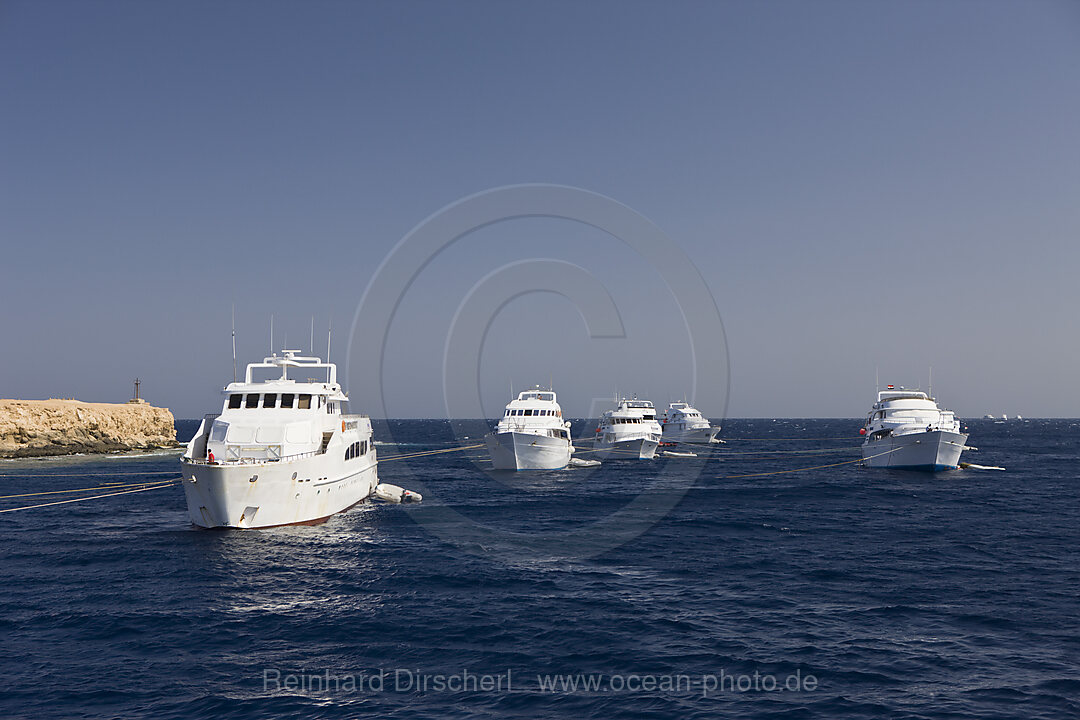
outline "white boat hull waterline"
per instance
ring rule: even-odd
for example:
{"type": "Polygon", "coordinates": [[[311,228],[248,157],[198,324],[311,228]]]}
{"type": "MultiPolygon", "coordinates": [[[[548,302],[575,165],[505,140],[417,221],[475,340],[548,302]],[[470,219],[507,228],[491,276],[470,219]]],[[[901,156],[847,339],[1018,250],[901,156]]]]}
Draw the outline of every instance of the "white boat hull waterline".
{"type": "Polygon", "coordinates": [[[683,430],[670,430],[665,424],[663,435],[664,442],[672,442],[688,444],[718,444],[722,442],[716,436],[721,431],[720,427],[699,428],[683,430]]]}
{"type": "Polygon", "coordinates": [[[862,449],[863,463],[866,467],[935,471],[955,469],[959,466],[959,459],[968,438],[967,434],[945,431],[925,432],[890,436],[864,444],[862,449]]]}
{"type": "MultiPolygon", "coordinates": [[[[285,525],[318,523],[357,504],[372,495],[378,482],[376,462],[337,476],[326,475],[331,471],[324,456],[262,464],[240,465],[213,465],[183,461],[183,484],[191,523],[203,528],[264,528],[285,525]]],[[[374,461],[374,450],[369,454],[374,461]]]]}
{"type": "Polygon", "coordinates": [[[591,456],[601,459],[654,459],[659,444],[657,441],[645,438],[639,438],[630,440],[620,441],[610,444],[599,441],[595,442],[591,456]]]}
{"type": "Polygon", "coordinates": [[[568,441],[562,438],[547,437],[529,433],[505,432],[488,434],[484,439],[495,470],[540,470],[561,469],[569,464],[572,448],[568,441]]]}

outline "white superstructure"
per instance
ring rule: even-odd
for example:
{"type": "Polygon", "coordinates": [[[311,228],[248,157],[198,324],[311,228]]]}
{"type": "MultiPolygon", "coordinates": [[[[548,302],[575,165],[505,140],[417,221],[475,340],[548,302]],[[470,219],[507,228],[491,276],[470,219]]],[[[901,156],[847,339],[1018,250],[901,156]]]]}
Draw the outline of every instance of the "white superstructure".
{"type": "Polygon", "coordinates": [[[348,399],[336,381],[336,366],[317,357],[303,357],[287,349],[282,356],[275,355],[247,366],[244,381],[227,385],[222,413],[206,416],[181,459],[184,486],[191,522],[200,527],[260,528],[321,521],[369,497],[377,484],[377,457],[368,416],[343,414],[342,406],[348,399]],[[325,375],[325,381],[308,377],[303,382],[288,377],[289,370],[325,375]],[[255,382],[256,369],[281,370],[278,378],[255,382]]]}
{"type": "Polygon", "coordinates": [[[522,392],[505,407],[504,415],[499,421],[495,431],[484,437],[495,469],[518,470],[559,469],[567,465],[574,450],[570,436],[570,422],[564,421],[555,391],[538,387],[522,392]]]}
{"type": "Polygon", "coordinates": [[[633,459],[653,459],[662,436],[662,429],[656,418],[655,406],[648,400],[638,400],[636,396],[630,399],[616,399],[616,408],[603,413],[595,434],[593,448],[597,456],[602,457],[633,459]]]}
{"type": "Polygon", "coordinates": [[[935,401],[924,392],[916,390],[895,389],[891,385],[888,390],[878,392],[878,401],[874,405],[861,432],[866,435],[862,449],[863,461],[865,466],[929,470],[933,471],[957,468],[968,436],[962,433],[960,424],[953,412],[940,409],[935,401]]]}
{"type": "Polygon", "coordinates": [[[721,426],[712,426],[709,421],[695,408],[684,401],[670,403],[662,421],[662,439],[666,442],[693,443],[705,444],[722,442],[715,437],[721,430],[721,426]]]}

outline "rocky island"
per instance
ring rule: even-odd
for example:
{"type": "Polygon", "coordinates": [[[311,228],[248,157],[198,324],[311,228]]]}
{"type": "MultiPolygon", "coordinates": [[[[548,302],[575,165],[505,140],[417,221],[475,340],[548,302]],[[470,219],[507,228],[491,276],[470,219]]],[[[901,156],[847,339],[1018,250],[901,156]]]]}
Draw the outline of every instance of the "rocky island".
{"type": "Polygon", "coordinates": [[[175,447],[177,443],[173,415],[168,409],[154,407],[140,400],[121,404],[80,402],[76,400],[6,400],[0,400],[0,457],[24,457],[65,455],[79,453],[102,453],[131,450],[175,447]]]}

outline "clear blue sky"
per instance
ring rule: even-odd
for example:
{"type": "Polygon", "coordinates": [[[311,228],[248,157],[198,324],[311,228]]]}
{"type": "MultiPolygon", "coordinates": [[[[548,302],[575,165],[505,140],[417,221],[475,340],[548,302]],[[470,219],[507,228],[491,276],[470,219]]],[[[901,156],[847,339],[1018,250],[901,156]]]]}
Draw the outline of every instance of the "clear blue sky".
{"type": "MultiPolygon", "coordinates": [[[[935,394],[960,415],[1080,416],[1076,366],[1080,350],[1080,5],[1072,1],[760,2],[1,2],[0,7],[0,335],[0,397],[125,400],[137,374],[149,399],[189,418],[217,409],[221,384],[231,379],[230,306],[236,304],[241,364],[266,354],[271,312],[280,338],[306,348],[313,313],[322,347],[330,315],[336,325],[334,360],[343,364],[349,322],[380,260],[411,228],[450,202],[493,187],[534,181],[576,186],[615,198],[651,219],[685,250],[711,289],[725,323],[731,360],[730,416],[862,416],[872,399],[875,366],[884,382],[917,385],[933,365],[935,394]]],[[[685,336],[671,321],[671,300],[646,263],[600,232],[566,221],[536,219],[504,223],[473,233],[431,263],[404,301],[387,348],[386,398],[394,416],[443,416],[441,357],[453,311],[476,281],[507,262],[534,257],[564,259],[587,269],[608,287],[628,329],[626,341],[589,341],[575,308],[554,295],[514,299],[494,320],[483,354],[484,410],[499,415],[510,386],[553,380],[568,414],[580,415],[616,388],[665,402],[686,393],[685,336]]],[[[371,391],[363,368],[350,368],[353,397],[371,391]]],[[[720,414],[718,392],[704,393],[706,414],[720,414]]]]}

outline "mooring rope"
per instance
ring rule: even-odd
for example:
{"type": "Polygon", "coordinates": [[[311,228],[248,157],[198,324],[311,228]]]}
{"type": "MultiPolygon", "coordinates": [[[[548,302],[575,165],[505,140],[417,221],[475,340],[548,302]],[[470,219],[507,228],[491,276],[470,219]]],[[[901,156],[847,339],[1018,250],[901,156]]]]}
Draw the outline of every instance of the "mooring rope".
{"type": "Polygon", "coordinates": [[[0,514],[12,512],[72,503],[143,492],[171,487],[177,484],[176,479],[171,479],[154,486],[125,490],[118,492],[80,498],[71,499],[39,504],[35,505],[17,507],[0,510],[0,514]]]}
{"type": "Polygon", "coordinates": [[[474,445],[444,449],[418,452],[400,455],[396,455],[385,458],[380,457],[378,462],[389,462],[395,460],[411,459],[425,456],[476,449],[485,446],[482,444],[476,444],[474,445]]]}
{"type": "Polygon", "coordinates": [[[729,479],[757,477],[792,473],[841,466],[861,462],[895,452],[904,448],[895,448],[891,450],[864,458],[859,458],[847,461],[816,466],[776,471],[769,472],[738,475],[731,475],[721,476],[717,479],[729,479]]]}
{"type": "Polygon", "coordinates": [[[120,484],[116,484],[109,486],[97,486],[95,487],[48,491],[0,496],[0,500],[29,497],[90,491],[107,490],[112,490],[126,488],[141,487],[156,484],[164,481],[159,480],[140,483],[120,484]]]}

